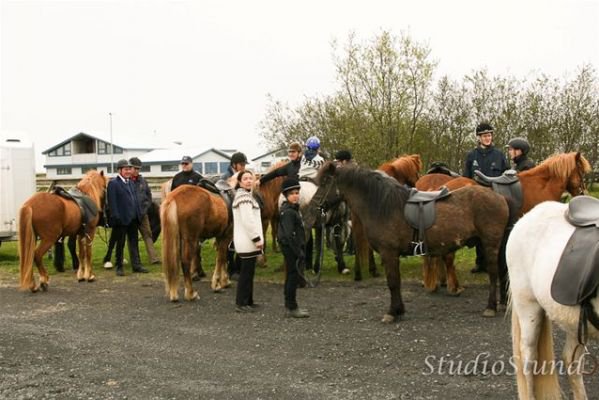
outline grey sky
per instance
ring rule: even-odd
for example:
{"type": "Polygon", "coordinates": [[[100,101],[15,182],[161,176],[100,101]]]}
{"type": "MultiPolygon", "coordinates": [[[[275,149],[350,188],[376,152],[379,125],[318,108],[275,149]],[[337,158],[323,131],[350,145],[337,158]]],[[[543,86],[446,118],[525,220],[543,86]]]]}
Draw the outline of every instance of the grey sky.
{"type": "Polygon", "coordinates": [[[195,146],[241,149],[253,158],[268,148],[258,136],[258,123],[264,117],[267,93],[294,106],[301,103],[305,97],[329,93],[336,87],[331,44],[334,38],[343,43],[352,30],[365,41],[385,29],[394,33],[407,32],[416,40],[430,44],[433,57],[439,61],[438,76],[445,73],[457,78],[476,69],[487,67],[491,73],[528,76],[532,70],[558,76],[575,73],[578,66],[588,62],[599,69],[599,1],[581,0],[545,1],[372,1],[156,1],[1,1],[0,89],[1,129],[29,132],[39,152],[80,131],[108,131],[108,113],[112,111],[114,136],[125,135],[143,139],[155,134],[162,138],[176,140],[195,146]]]}

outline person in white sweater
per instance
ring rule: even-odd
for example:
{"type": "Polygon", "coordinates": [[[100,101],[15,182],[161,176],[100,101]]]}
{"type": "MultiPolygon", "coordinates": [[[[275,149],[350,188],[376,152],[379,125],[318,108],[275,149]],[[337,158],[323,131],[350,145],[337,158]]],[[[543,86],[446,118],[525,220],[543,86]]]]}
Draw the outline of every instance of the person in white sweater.
{"type": "Polygon", "coordinates": [[[259,205],[252,195],[252,189],[254,182],[254,176],[252,172],[248,171],[242,171],[237,176],[237,183],[235,196],[232,206],[233,210],[234,236],[233,240],[235,249],[241,260],[241,266],[238,280],[236,296],[236,311],[241,312],[253,312],[257,306],[253,300],[253,282],[256,262],[256,258],[263,253],[264,242],[259,205]]]}
{"type": "Polygon", "coordinates": [[[319,154],[320,142],[318,138],[314,136],[308,138],[305,145],[306,149],[301,159],[298,175],[299,181],[313,181],[317,177],[318,171],[325,161],[321,155],[319,154]]]}

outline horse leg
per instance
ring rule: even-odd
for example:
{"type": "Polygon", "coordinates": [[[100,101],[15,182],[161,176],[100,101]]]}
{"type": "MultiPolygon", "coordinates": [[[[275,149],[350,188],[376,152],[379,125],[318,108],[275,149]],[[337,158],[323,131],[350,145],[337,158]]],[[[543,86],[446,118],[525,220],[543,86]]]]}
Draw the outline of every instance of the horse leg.
{"type": "Polygon", "coordinates": [[[197,245],[197,240],[191,239],[182,239],[181,256],[181,262],[184,278],[184,298],[189,301],[195,300],[199,297],[197,292],[193,288],[192,282],[191,267],[193,264],[196,257],[197,245]]]}
{"type": "Polygon", "coordinates": [[[368,254],[369,272],[371,277],[376,277],[380,276],[380,275],[377,270],[374,256],[374,252],[372,248],[373,247],[368,246],[368,254]]]}
{"type": "Polygon", "coordinates": [[[72,267],[73,271],[77,271],[79,267],[79,260],[77,256],[76,247],[77,242],[76,237],[72,236],[71,235],[68,239],[68,246],[69,252],[71,256],[72,262],[72,267]]]}
{"type": "Polygon", "coordinates": [[[86,249],[86,253],[84,261],[85,270],[84,277],[87,282],[91,282],[95,281],[95,276],[93,273],[92,256],[93,254],[92,249],[93,241],[95,236],[95,232],[91,232],[86,236],[86,240],[84,241],[86,249]]]}
{"type": "Polygon", "coordinates": [[[349,270],[346,266],[343,255],[344,242],[347,235],[344,235],[344,230],[342,226],[336,225],[333,229],[333,244],[337,266],[338,272],[341,274],[348,274],[349,270]]]}
{"type": "Polygon", "coordinates": [[[325,234],[321,226],[319,226],[314,228],[315,234],[312,246],[315,250],[315,256],[314,263],[313,267],[314,273],[318,273],[321,269],[321,257],[323,253],[324,249],[323,234],[325,234]]]}
{"type": "Polygon", "coordinates": [[[498,267],[498,248],[487,242],[483,241],[483,245],[489,277],[489,291],[487,307],[483,313],[483,317],[495,317],[497,312],[497,293],[498,275],[497,271],[498,267]]]}
{"type": "Polygon", "coordinates": [[[230,286],[230,282],[229,277],[227,271],[227,261],[228,243],[230,239],[218,238],[216,241],[217,252],[216,255],[216,263],[213,274],[211,283],[211,287],[214,292],[220,292],[221,290],[230,286]]]}
{"type": "MultiPolygon", "coordinates": [[[[453,252],[448,254],[443,257],[447,274],[447,293],[452,296],[459,296],[465,289],[459,285],[454,262],[455,258],[455,253],[453,252]]],[[[440,262],[439,268],[443,268],[440,262]]]]}
{"type": "Polygon", "coordinates": [[[54,245],[54,258],[53,263],[55,268],[57,272],[63,272],[65,271],[64,266],[65,260],[64,241],[63,243],[64,238],[60,238],[54,245]]]}
{"type": "Polygon", "coordinates": [[[398,317],[405,313],[405,309],[401,295],[401,281],[399,265],[399,255],[396,253],[389,250],[385,250],[381,249],[381,257],[385,270],[387,280],[387,284],[391,295],[391,302],[389,310],[383,317],[382,322],[387,323],[391,323],[398,317]]]}
{"type": "Polygon", "coordinates": [[[499,287],[500,299],[500,305],[507,306],[509,280],[507,266],[506,257],[505,253],[506,249],[507,240],[509,236],[509,230],[506,231],[503,237],[499,251],[498,264],[499,287]]]}
{"type": "Polygon", "coordinates": [[[87,264],[86,259],[87,261],[86,255],[87,251],[86,238],[84,234],[77,237],[79,245],[79,257],[81,264],[77,271],[77,280],[80,282],[84,281],[87,270],[87,264]]]}
{"type": "Polygon", "coordinates": [[[274,214],[276,215],[272,217],[270,221],[271,234],[272,240],[272,250],[274,253],[278,253],[280,251],[278,245],[277,239],[278,231],[278,218],[279,220],[277,213],[274,214]]]}
{"type": "Polygon", "coordinates": [[[581,371],[582,372],[584,365],[584,348],[578,345],[577,335],[572,331],[568,331],[567,333],[566,342],[562,354],[562,358],[568,372],[568,378],[573,395],[574,400],[584,400],[588,399],[581,371]]]}
{"type": "Polygon", "coordinates": [[[30,288],[32,292],[37,292],[40,288],[44,291],[47,291],[48,288],[49,278],[47,271],[43,263],[43,256],[54,244],[55,240],[49,240],[42,238],[39,245],[35,251],[34,256],[34,261],[40,275],[39,286],[32,282],[32,286],[30,288]]]}
{"type": "Polygon", "coordinates": [[[437,266],[438,262],[438,257],[426,256],[422,256],[423,263],[422,267],[423,273],[423,282],[425,290],[430,293],[434,293],[438,290],[437,275],[438,270],[437,266]]]}

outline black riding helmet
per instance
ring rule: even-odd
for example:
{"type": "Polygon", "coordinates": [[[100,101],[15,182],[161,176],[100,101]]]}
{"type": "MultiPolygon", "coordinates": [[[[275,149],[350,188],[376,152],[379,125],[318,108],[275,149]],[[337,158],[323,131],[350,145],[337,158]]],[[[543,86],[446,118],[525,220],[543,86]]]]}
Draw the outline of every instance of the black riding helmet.
{"type": "Polygon", "coordinates": [[[483,122],[476,126],[476,135],[479,136],[486,133],[493,133],[494,131],[494,129],[492,125],[491,125],[487,122],[483,122]]]}
{"type": "Polygon", "coordinates": [[[240,152],[235,152],[231,157],[231,165],[237,164],[240,163],[248,164],[248,161],[244,153],[240,152]]]}
{"type": "Polygon", "coordinates": [[[530,146],[528,142],[525,138],[520,137],[516,137],[516,138],[511,139],[508,143],[506,147],[510,147],[512,148],[521,150],[524,155],[525,155],[529,152],[530,148],[530,146]]]}

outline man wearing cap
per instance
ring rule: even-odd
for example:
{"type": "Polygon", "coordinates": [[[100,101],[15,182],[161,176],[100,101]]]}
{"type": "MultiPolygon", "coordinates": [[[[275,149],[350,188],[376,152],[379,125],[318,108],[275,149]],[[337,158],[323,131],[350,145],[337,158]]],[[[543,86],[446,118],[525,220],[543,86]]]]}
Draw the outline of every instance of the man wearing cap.
{"type": "Polygon", "coordinates": [[[511,160],[514,165],[514,169],[519,172],[527,170],[535,167],[535,163],[530,159],[529,159],[527,155],[530,149],[530,146],[527,140],[521,137],[517,137],[510,140],[506,146],[509,156],[511,160]]]}
{"type": "Polygon", "coordinates": [[[124,275],[123,266],[123,253],[126,237],[130,243],[130,256],[132,260],[132,264],[133,272],[137,272],[144,273],[149,272],[140,264],[137,238],[137,234],[139,223],[142,217],[142,211],[137,196],[137,192],[131,179],[132,169],[131,164],[125,158],[117,162],[118,175],[108,183],[107,190],[108,205],[110,210],[110,224],[116,239],[116,273],[119,277],[124,275]]]}
{"type": "Polygon", "coordinates": [[[230,165],[226,171],[221,175],[220,179],[226,181],[240,172],[245,170],[245,168],[248,163],[247,158],[243,152],[237,152],[231,155],[230,165]]]}
{"type": "Polygon", "coordinates": [[[189,156],[184,156],[181,161],[182,171],[178,172],[173,178],[171,186],[171,191],[184,184],[197,185],[203,178],[203,176],[197,172],[193,170],[193,159],[189,156]]]}
{"type": "Polygon", "coordinates": [[[302,146],[298,143],[292,143],[288,149],[288,156],[289,162],[286,164],[262,176],[258,181],[260,185],[264,184],[273,179],[279,177],[284,176],[293,178],[297,179],[300,167],[302,151],[302,146]]]}
{"type": "MultiPolygon", "coordinates": [[[[152,231],[149,219],[148,212],[152,202],[152,194],[149,185],[140,173],[142,162],[138,157],[133,157],[128,161],[132,166],[132,170],[131,181],[133,182],[136,189],[138,202],[139,202],[142,214],[142,218],[139,225],[139,231],[143,238],[148,256],[152,264],[159,264],[160,260],[155,251],[152,236],[152,231]]],[[[132,252],[131,244],[129,244],[130,253],[132,252]]]]}
{"type": "Polygon", "coordinates": [[[304,249],[305,247],[305,230],[299,210],[299,204],[300,182],[295,178],[287,178],[283,183],[281,188],[285,199],[281,206],[277,238],[284,256],[286,267],[286,274],[284,290],[285,306],[288,317],[297,318],[305,318],[310,315],[304,310],[299,308],[297,303],[296,296],[297,289],[300,278],[299,272],[305,259],[304,249]]]}
{"type": "MultiPolygon", "coordinates": [[[[479,170],[488,177],[497,177],[510,167],[504,155],[501,151],[494,147],[493,140],[494,128],[487,122],[481,122],[476,128],[476,132],[478,144],[476,148],[468,153],[465,164],[463,176],[473,179],[475,170],[479,170]]],[[[486,263],[484,259],[484,252],[481,244],[476,245],[476,266],[470,271],[473,273],[486,272],[486,263]]]]}

